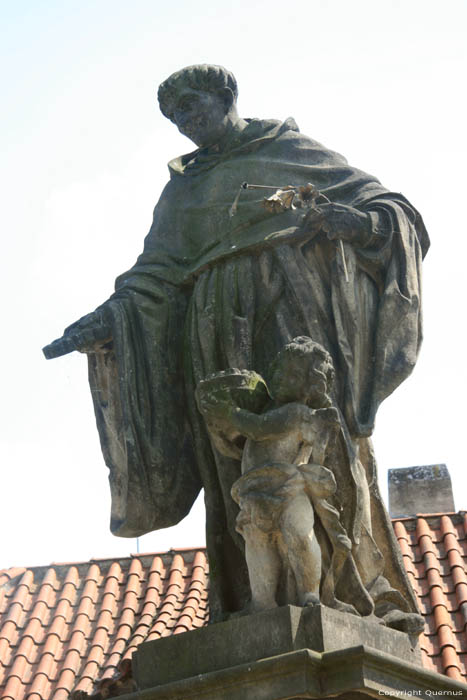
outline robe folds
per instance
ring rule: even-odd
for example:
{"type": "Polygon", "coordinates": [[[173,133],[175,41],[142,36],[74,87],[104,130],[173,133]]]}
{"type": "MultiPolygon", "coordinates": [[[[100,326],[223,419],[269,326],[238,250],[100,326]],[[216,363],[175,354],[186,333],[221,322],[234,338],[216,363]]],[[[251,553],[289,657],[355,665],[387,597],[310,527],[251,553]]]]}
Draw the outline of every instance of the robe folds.
{"type": "Polygon", "coordinates": [[[348,165],[345,159],[300,133],[293,119],[285,122],[251,120],[243,131],[221,149],[201,149],[169,163],[170,178],[155,209],[153,224],[135,266],[117,279],[115,293],[102,306],[114,334],[110,352],[89,354],[89,377],[103,453],[108,467],[112,498],[111,529],[116,535],[133,537],[178,523],[189,511],[200,489],[204,486],[207,517],[207,545],[211,571],[212,601],[215,616],[241,609],[249,594],[242,539],[233,526],[238,511],[229,490],[240,474],[240,462],[220,456],[213,448],[193,398],[197,383],[211,373],[231,367],[255,370],[267,378],[270,364],[281,347],[297,335],[307,335],[327,348],[333,359],[337,377],[332,397],[340,412],[343,429],[332,456],[344,525],[354,545],[355,562],[368,591],[381,574],[409,601],[408,608],[415,608],[389,521],[378,493],[370,439],[378,406],[408,375],[414,366],[421,341],[420,266],[429,241],[420,216],[401,194],[388,193],[376,179],[348,165]],[[273,215],[261,206],[264,190],[241,190],[235,215],[229,211],[243,182],[265,185],[314,185],[333,202],[352,206],[370,215],[372,235],[362,248],[343,243],[349,282],[345,278],[340,248],[320,233],[316,235],[303,223],[304,211],[298,208],[273,215]]]}

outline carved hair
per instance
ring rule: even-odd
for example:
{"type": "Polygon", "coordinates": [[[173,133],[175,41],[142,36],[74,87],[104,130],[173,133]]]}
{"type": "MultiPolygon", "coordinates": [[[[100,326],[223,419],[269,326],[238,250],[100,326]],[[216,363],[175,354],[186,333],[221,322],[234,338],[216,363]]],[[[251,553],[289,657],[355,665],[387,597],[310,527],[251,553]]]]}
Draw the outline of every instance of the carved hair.
{"type": "Polygon", "coordinates": [[[314,356],[324,362],[328,365],[325,375],[328,390],[332,387],[334,380],[335,373],[331,356],[324,347],[307,336],[298,336],[291,341],[281,349],[271,365],[271,377],[273,377],[277,370],[282,364],[284,360],[294,356],[309,356],[311,360],[314,356]]]}
{"type": "Polygon", "coordinates": [[[215,93],[220,90],[226,87],[231,89],[235,100],[237,99],[238,91],[237,83],[234,75],[221,66],[206,64],[199,64],[186,67],[174,73],[159,86],[158,93],[158,98],[161,111],[169,120],[174,121],[173,116],[178,94],[181,88],[186,87],[196,90],[215,93]]]}

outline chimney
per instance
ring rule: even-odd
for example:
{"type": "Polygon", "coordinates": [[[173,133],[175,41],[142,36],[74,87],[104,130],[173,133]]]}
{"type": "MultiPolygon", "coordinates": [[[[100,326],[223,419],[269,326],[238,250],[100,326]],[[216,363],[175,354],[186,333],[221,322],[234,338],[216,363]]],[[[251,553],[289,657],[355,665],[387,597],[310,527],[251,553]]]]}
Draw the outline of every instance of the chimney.
{"type": "Polygon", "coordinates": [[[450,475],[446,465],[417,466],[388,470],[389,501],[389,513],[392,518],[412,516],[418,514],[455,512],[454,502],[450,475]]]}

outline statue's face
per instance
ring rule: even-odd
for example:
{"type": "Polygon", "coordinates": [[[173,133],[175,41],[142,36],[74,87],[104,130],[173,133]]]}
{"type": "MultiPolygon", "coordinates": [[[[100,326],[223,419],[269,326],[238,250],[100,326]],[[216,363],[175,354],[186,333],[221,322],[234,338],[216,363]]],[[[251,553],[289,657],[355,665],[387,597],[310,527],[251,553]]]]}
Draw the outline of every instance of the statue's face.
{"type": "Polygon", "coordinates": [[[180,90],[174,114],[174,120],[180,132],[191,140],[199,147],[206,147],[218,143],[225,133],[227,122],[226,117],[227,109],[221,94],[206,92],[185,88],[180,90]]]}
{"type": "Polygon", "coordinates": [[[300,402],[305,402],[308,397],[307,392],[308,364],[305,357],[293,356],[285,357],[275,372],[271,389],[274,397],[279,403],[300,402]]]}
{"type": "Polygon", "coordinates": [[[274,397],[279,403],[298,402],[306,403],[312,407],[315,403],[319,406],[326,393],[327,386],[326,373],[328,366],[327,362],[314,357],[299,354],[286,357],[281,365],[276,371],[271,388],[274,397]]]}

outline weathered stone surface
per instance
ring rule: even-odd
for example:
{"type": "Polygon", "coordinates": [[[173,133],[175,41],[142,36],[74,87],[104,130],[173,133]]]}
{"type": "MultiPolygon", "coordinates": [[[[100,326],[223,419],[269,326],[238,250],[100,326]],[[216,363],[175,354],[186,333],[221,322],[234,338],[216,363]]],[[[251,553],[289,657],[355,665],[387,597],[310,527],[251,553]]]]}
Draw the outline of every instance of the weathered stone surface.
{"type": "MultiPolygon", "coordinates": [[[[351,544],[354,564],[375,614],[398,626],[414,627],[417,606],[378,490],[371,436],[378,406],[412,372],[421,340],[421,261],[429,243],[421,217],[402,195],[387,191],[377,179],[349,165],[344,158],[302,134],[293,120],[243,120],[236,111],[237,85],[233,74],[218,66],[190,66],[169,77],[158,90],[161,110],[198,149],[170,162],[170,179],[154,212],[154,221],[137,264],[117,279],[115,293],[93,312],[68,327],[62,337],[43,350],[48,358],[76,350],[88,354],[90,383],[103,453],[109,469],[112,498],[111,530],[118,535],[132,537],[179,522],[188,513],[200,489],[204,486],[207,509],[207,545],[211,570],[210,605],[212,620],[221,620],[248,607],[251,597],[243,538],[234,528],[239,509],[229,494],[242,473],[239,455],[225,455],[210,437],[195,401],[196,387],[210,375],[233,367],[267,376],[275,355],[293,338],[306,335],[327,350],[337,371],[331,398],[340,415],[340,428],[331,460],[337,485],[335,506],[351,544]]],[[[344,573],[336,583],[336,599],[356,598],[349,588],[356,576],[344,573]]]]}
{"type": "Polygon", "coordinates": [[[354,562],[347,569],[347,575],[353,578],[353,585],[344,587],[351,593],[346,603],[336,598],[336,587],[347,560],[352,558],[351,541],[341,522],[340,515],[332,501],[337,489],[332,460],[329,454],[341,429],[339,414],[329,395],[335,374],[331,357],[324,347],[301,335],[285,345],[274,360],[269,389],[263,378],[255,372],[243,373],[235,369],[218,373],[199,383],[196,394],[198,406],[205,419],[214,443],[223,455],[241,457],[241,476],[232,486],[232,496],[241,508],[235,526],[245,539],[245,551],[252,596],[248,611],[255,612],[286,604],[307,605],[321,603],[344,612],[369,615],[374,611],[372,600],[365,590],[354,562]],[[255,389],[240,393],[237,387],[239,378],[255,389]],[[259,402],[257,387],[261,389],[259,402]],[[243,448],[238,442],[243,437],[243,448]],[[315,527],[318,517],[320,525],[315,527]]]}
{"type": "Polygon", "coordinates": [[[305,609],[288,606],[282,608],[220,623],[207,628],[142,644],[134,656],[134,672],[139,688],[137,696],[140,700],[181,700],[187,698],[210,700],[276,700],[336,697],[342,700],[354,700],[375,697],[407,698],[412,697],[430,698],[442,693],[458,697],[466,697],[467,686],[423,669],[418,663],[418,651],[410,646],[407,635],[324,607],[305,609]]]}
{"type": "Polygon", "coordinates": [[[443,464],[437,465],[415,466],[405,468],[389,469],[388,474],[389,510],[391,517],[402,517],[425,513],[440,513],[455,512],[454,500],[450,475],[447,466],[443,464]]]}
{"type": "Polygon", "coordinates": [[[399,659],[420,664],[420,653],[416,644],[412,645],[408,635],[366,620],[322,606],[307,608],[286,606],[272,610],[241,617],[182,634],[145,643],[140,646],[133,657],[134,676],[140,689],[220,670],[303,649],[309,649],[316,652],[329,652],[362,645],[388,653],[399,659]]]}

